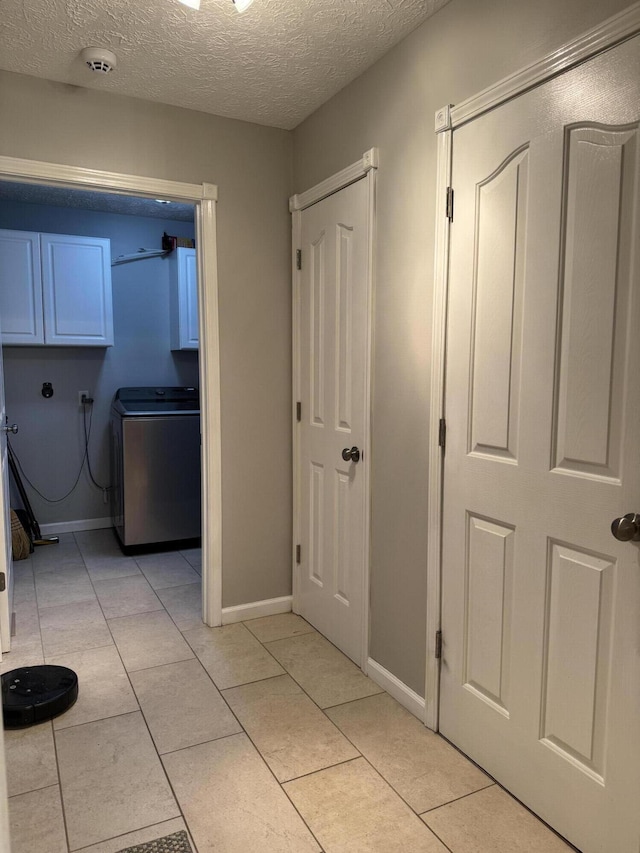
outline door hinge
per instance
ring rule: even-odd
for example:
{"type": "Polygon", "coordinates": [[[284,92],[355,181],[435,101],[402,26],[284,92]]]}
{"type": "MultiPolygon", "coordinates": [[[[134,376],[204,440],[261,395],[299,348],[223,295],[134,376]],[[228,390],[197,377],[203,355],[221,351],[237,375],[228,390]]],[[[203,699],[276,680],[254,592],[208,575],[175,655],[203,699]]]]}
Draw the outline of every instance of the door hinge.
{"type": "Polygon", "coordinates": [[[444,418],[441,418],[439,422],[439,426],[438,445],[444,449],[446,445],[446,422],[444,418]]]}
{"type": "Polygon", "coordinates": [[[301,270],[302,268],[302,251],[303,250],[300,249],[296,250],[296,264],[297,270],[301,270]]]}
{"type": "Polygon", "coordinates": [[[301,422],[302,414],[302,405],[300,401],[299,400],[296,404],[296,418],[298,422],[301,422]]]}
{"type": "Polygon", "coordinates": [[[296,548],[296,563],[299,564],[301,563],[301,545],[297,543],[296,548]]]}
{"type": "Polygon", "coordinates": [[[437,630],[435,637],[435,659],[441,659],[442,651],[442,630],[437,630]]]}
{"type": "Polygon", "coordinates": [[[0,573],[0,592],[4,592],[6,589],[6,577],[5,573],[0,573]]]}
{"type": "Polygon", "coordinates": [[[447,187],[446,192],[446,218],[451,221],[453,221],[454,199],[454,191],[452,187],[447,187]]]}

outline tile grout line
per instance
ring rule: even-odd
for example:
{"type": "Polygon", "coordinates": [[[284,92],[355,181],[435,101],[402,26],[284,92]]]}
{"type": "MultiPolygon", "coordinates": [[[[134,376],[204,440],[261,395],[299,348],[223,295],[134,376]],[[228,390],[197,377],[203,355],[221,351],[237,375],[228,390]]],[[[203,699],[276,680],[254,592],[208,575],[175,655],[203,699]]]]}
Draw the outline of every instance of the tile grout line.
{"type": "MultiPolygon", "coordinates": [[[[287,793],[260,751],[226,699],[221,688],[219,688],[215,681],[202,662],[198,657],[194,649],[196,657],[230,711],[236,721],[241,728],[242,732],[236,734],[244,734],[255,750],[259,758],[262,762],[275,781],[277,785],[290,803],[292,807],[320,849],[320,853],[324,850],[323,846],[312,831],[309,825],[287,793]]],[[[249,631],[248,632],[264,649],[264,645],[249,631]]],[[[271,678],[283,677],[278,675],[263,679],[257,681],[265,681],[271,678]]],[[[248,683],[259,683],[256,681],[248,683]]],[[[235,689],[231,687],[224,689],[235,689]]],[[[287,674],[286,669],[283,674],[287,674]]],[[[245,685],[235,685],[241,687],[245,685]]],[[[227,626],[218,626],[222,628],[227,626]]],[[[210,628],[210,626],[204,626],[210,628]]],[[[215,630],[215,628],[210,629],[215,630]]]]}
{"type": "MultiPolygon", "coordinates": [[[[249,635],[255,639],[258,643],[267,653],[283,670],[282,674],[277,675],[255,680],[250,682],[244,682],[240,684],[222,688],[218,687],[214,679],[205,667],[195,651],[184,634],[190,630],[190,628],[181,629],[167,610],[165,604],[158,598],[162,606],[156,611],[144,611],[147,612],[166,612],[169,618],[188,645],[191,650],[195,654],[195,658],[189,658],[188,660],[194,659],[198,661],[200,667],[205,673],[225,703],[231,714],[236,721],[240,729],[240,732],[234,733],[217,738],[213,738],[207,741],[203,741],[198,744],[191,744],[187,747],[171,751],[167,753],[160,754],[151,734],[144,712],[138,702],[139,711],[131,711],[124,715],[111,715],[114,716],[123,716],[134,713],[141,713],[143,719],[152,741],[155,750],[162,765],[177,806],[183,818],[185,824],[188,828],[188,824],[184,816],[183,812],[170,780],[164,766],[162,759],[163,755],[173,754],[190,748],[205,745],[203,744],[214,742],[218,740],[236,736],[241,733],[245,735],[247,739],[252,745],[261,760],[275,780],[277,785],[279,786],[304,824],[307,828],[311,835],[319,845],[318,840],[303,817],[300,813],[283,786],[288,783],[293,782],[311,775],[317,774],[334,767],[353,762],[359,757],[364,758],[368,765],[376,775],[380,777],[410,810],[414,814],[420,819],[420,814],[413,809],[395,789],[393,786],[383,775],[356,746],[353,742],[340,728],[334,721],[329,718],[326,712],[331,709],[356,702],[362,701],[368,698],[372,698],[377,695],[385,694],[387,692],[381,688],[379,693],[356,698],[347,701],[343,703],[336,703],[336,705],[327,706],[326,708],[321,708],[313,698],[307,691],[275,656],[267,646],[267,643],[271,643],[278,642],[278,639],[284,640],[288,640],[315,633],[315,629],[311,626],[309,631],[299,633],[289,637],[284,637],[264,642],[258,638],[245,622],[240,623],[247,629],[249,635]],[[314,771],[311,771],[300,776],[285,780],[281,782],[275,777],[275,773],[272,771],[262,753],[246,730],[229,704],[224,695],[224,691],[243,687],[249,685],[276,678],[280,678],[284,675],[288,675],[298,687],[302,694],[307,697],[318,710],[323,714],[325,718],[355,750],[357,755],[350,759],[325,766],[314,771]]],[[[102,606],[96,594],[96,598],[104,618],[107,623],[112,640],[112,644],[108,647],[115,645],[116,650],[133,691],[133,695],[137,698],[137,694],[129,676],[129,672],[125,666],[119,651],[117,644],[114,639],[109,624],[111,620],[107,620],[102,606]]],[[[174,663],[183,663],[187,661],[173,661],[168,664],[158,664],[151,667],[146,667],[141,670],[135,670],[135,672],[139,672],[164,666],[170,665],[174,663]]],[[[425,829],[438,837],[428,825],[423,821],[420,823],[425,826],[425,829]]],[[[182,584],[176,587],[167,587],[166,589],[185,587],[191,585],[195,585],[196,581],[192,584],[182,584]]],[[[136,561],[135,561],[148,584],[149,581],[143,570],[136,561]]],[[[94,580],[87,571],[90,581],[95,592],[94,580]]],[[[477,792],[472,792],[457,799],[461,799],[477,792]]],[[[60,793],[62,801],[62,789],[60,784],[60,793]]],[[[439,808],[447,804],[444,803],[439,806],[433,808],[439,808]]],[[[125,618],[127,617],[113,617],[113,619],[125,618]]],[[[87,725],[90,722],[99,722],[100,720],[95,721],[87,721],[87,725]]],[[[425,810],[425,814],[433,810],[425,810]]],[[[84,558],[81,553],[82,560],[84,564],[84,558]]],[[[336,650],[342,654],[343,653],[338,649],[336,650]]],[[[35,575],[34,577],[34,588],[35,586],[35,575]]],[[[323,635],[317,632],[322,638],[323,635]]],[[[157,590],[153,590],[157,595],[157,590]]],[[[85,723],[76,725],[86,725],[85,723]]],[[[248,622],[254,620],[245,620],[248,622]]],[[[109,718],[100,718],[104,720],[109,718]]],[[[57,761],[57,752],[56,754],[56,763],[57,761]]],[[[137,614],[128,614],[131,615],[139,615],[137,614]]],[[[174,817],[167,820],[175,819],[174,817]]],[[[323,638],[329,642],[327,638],[323,638]]],[[[112,838],[117,838],[117,835],[112,838]]]]}
{"type": "MultiPolygon", "coordinates": [[[[282,783],[278,780],[273,771],[249,734],[239,721],[238,722],[242,727],[242,732],[253,747],[259,758],[273,778],[276,784],[286,797],[304,825],[320,849],[320,853],[324,850],[323,846],[318,839],[305,819],[289,796],[282,783]]],[[[230,707],[230,709],[236,719],[238,719],[233,711],[230,707]]]]}
{"type": "MultiPolygon", "coordinates": [[[[166,823],[176,820],[180,818],[168,818],[168,819],[133,830],[132,832],[142,832],[148,829],[151,829],[157,826],[159,827],[166,823]]],[[[121,838],[125,838],[126,835],[133,834],[130,832],[126,832],[115,836],[113,836],[109,839],[96,843],[99,844],[103,844],[111,841],[115,841],[121,838]]],[[[92,844],[87,846],[70,851],[70,853],[85,853],[85,851],[89,851],[97,845],[92,844]]],[[[153,842],[140,842],[145,844],[153,842]]]]}
{"type": "MultiPolygon", "coordinates": [[[[284,670],[292,678],[317,706],[323,712],[330,709],[374,696],[386,693],[388,692],[377,684],[378,692],[348,700],[346,702],[324,707],[320,706],[316,700],[311,696],[303,686],[288,669],[284,666],[267,646],[280,640],[270,641],[264,643],[258,640],[265,649],[284,670]]],[[[282,639],[296,639],[297,637],[306,636],[315,633],[325,640],[342,656],[357,669],[358,673],[375,684],[367,675],[336,646],[332,643],[320,632],[314,629],[314,631],[305,633],[282,639]]]]}
{"type": "MultiPolygon", "coordinates": [[[[147,730],[164,776],[170,789],[176,805],[187,829],[191,844],[192,844],[195,849],[195,853],[198,853],[197,846],[187,820],[175,791],[162,760],[162,757],[158,750],[147,720],[130,677],[130,673],[125,664],[116,641],[111,630],[108,619],[104,615],[104,611],[98,598],[98,603],[102,612],[114,645],[122,666],[125,673],[133,694],[138,705],[138,711],[134,711],[129,713],[140,713],[145,726],[147,730]]],[[[156,593],[144,571],[135,558],[132,558],[146,581],[154,592],[156,593]]],[[[165,612],[172,623],[175,625],[174,621],[159,597],[158,600],[162,606],[161,610],[146,612],[165,612]]],[[[187,658],[186,660],[198,659],[197,657],[187,658]]],[[[181,663],[185,661],[174,661],[171,663],[181,663]]],[[[169,664],[160,664],[156,666],[165,666],[169,664]]],[[[128,617],[114,617],[115,619],[128,617]]],[[[90,576],[91,582],[93,586],[93,580],[90,576]]],[[[137,671],[145,671],[143,670],[134,670],[137,671]]],[[[193,651],[190,646],[189,647],[191,651],[193,651]]],[[[137,614],[129,614],[132,615],[139,615],[137,614]]],[[[153,668],[157,667],[149,667],[153,668]]],[[[108,840],[112,839],[104,839],[108,840]]]]}
{"type": "Polygon", "coordinates": [[[427,815],[440,809],[453,804],[497,785],[492,780],[489,784],[475,790],[462,795],[420,812],[416,812],[421,819],[423,815],[427,815]]]}
{"type": "MultiPolygon", "coordinates": [[[[197,844],[193,838],[193,834],[176,793],[161,756],[158,750],[150,730],[149,725],[141,708],[141,715],[155,751],[165,778],[170,789],[176,805],[188,831],[189,838],[195,849],[195,853],[198,853],[197,844]]],[[[134,689],[132,684],[132,689],[134,689]]]]}
{"type": "MultiPolygon", "coordinates": [[[[123,714],[114,714],[109,717],[103,717],[96,720],[90,720],[60,729],[59,732],[63,732],[73,728],[100,722],[119,716],[128,716],[132,714],[140,714],[151,739],[152,745],[173,796],[175,804],[184,823],[188,830],[191,843],[196,847],[191,835],[188,824],[183,813],[170,780],[166,773],[162,760],[148,726],[147,720],[139,703],[135,689],[129,677],[129,672],[124,664],[119,649],[109,625],[110,620],[106,618],[102,604],[97,594],[94,583],[98,583],[102,580],[109,580],[109,578],[94,579],[91,574],[86,564],[84,555],[74,534],[72,532],[72,536],[79,555],[79,559],[91,585],[94,595],[94,599],[98,606],[105,622],[111,638],[111,643],[102,646],[85,649],[78,649],[73,652],[68,652],[68,654],[75,654],[94,650],[94,648],[114,648],[119,659],[123,670],[127,677],[132,693],[132,695],[137,705],[137,709],[123,714]]],[[[56,764],[56,773],[58,781],[57,785],[43,787],[57,787],[59,793],[67,850],[71,850],[61,781],[56,738],[56,730],[53,729],[53,721],[49,721],[50,724],[56,764]]],[[[31,576],[33,583],[35,600],[36,614],[38,621],[38,631],[40,635],[40,643],[43,661],[45,659],[44,648],[44,644],[42,636],[40,613],[37,597],[36,574],[35,570],[30,560],[30,566],[31,576]]],[[[175,622],[166,609],[163,602],[158,598],[161,607],[156,611],[144,611],[147,612],[165,612],[171,621],[175,626],[175,622]]],[[[135,559],[134,561],[139,570],[139,572],[154,592],[156,592],[151,585],[146,575],[135,559]]],[[[96,843],[104,843],[121,836],[114,836],[108,839],[104,839],[96,843]]],[[[192,657],[187,660],[197,660],[197,657],[192,657]]],[[[132,831],[137,831],[146,827],[133,829],[132,831]]],[[[56,568],[52,567],[51,571],[55,573],[56,568]]],[[[184,558],[188,565],[193,568],[190,563],[184,558]]],[[[176,628],[182,635],[182,633],[176,624],[176,628]]],[[[167,818],[171,820],[177,819],[177,817],[167,818]]],[[[115,578],[112,580],[120,580],[123,578],[115,578]]],[[[56,655],[51,655],[48,657],[56,657],[56,655]]],[[[112,617],[115,618],[125,618],[123,617],[112,617]]],[[[197,662],[202,666],[201,661],[197,662]]],[[[185,586],[188,584],[183,584],[180,586],[185,586]]],[[[194,580],[193,585],[197,584],[194,580]]],[[[177,663],[184,662],[179,660],[177,663]]],[[[169,589],[174,587],[166,587],[169,589]]],[[[58,605],[50,605],[54,607],[58,605]]]]}
{"type": "MultiPolygon", "coordinates": [[[[49,720],[48,723],[50,729],[56,767],[56,774],[58,781],[58,789],[67,851],[70,851],[70,839],[61,779],[57,743],[55,733],[53,726],[53,720],[49,720]]],[[[35,570],[34,573],[34,587],[38,620],[38,626],[41,638],[43,655],[43,661],[46,661],[44,650],[44,642],[42,638],[42,633],[40,615],[40,609],[38,605],[38,595],[37,586],[35,582],[35,570]]]]}
{"type": "MultiPolygon", "coordinates": [[[[310,694],[306,690],[295,678],[291,673],[273,654],[270,649],[267,648],[267,644],[259,640],[258,640],[265,649],[282,667],[285,671],[299,687],[301,690],[312,702],[325,717],[331,725],[333,725],[354,749],[358,752],[359,756],[330,766],[334,767],[353,762],[359,757],[363,758],[376,775],[386,784],[407,807],[413,815],[415,815],[420,821],[420,817],[418,814],[396,790],[393,786],[383,775],[379,770],[373,766],[369,760],[358,748],[355,744],[326,713],[328,709],[339,707],[344,704],[350,704],[368,699],[380,695],[385,694],[390,695],[382,688],[380,689],[380,693],[372,694],[354,699],[325,708],[320,707],[310,694]]],[[[325,767],[291,780],[287,780],[287,782],[293,781],[297,781],[298,778],[303,778],[323,772],[325,770],[329,769],[329,767],[325,767]]],[[[439,838],[424,821],[421,821],[427,831],[432,832],[449,852],[452,853],[449,847],[445,844],[439,838]]],[[[344,655],[344,653],[333,644],[331,644],[340,654],[344,655]]],[[[289,796],[287,791],[283,787],[283,783],[279,783],[287,796],[289,796]]],[[[299,636],[304,636],[313,632],[306,632],[306,634],[296,635],[299,636]]],[[[325,636],[315,630],[321,637],[325,636]]],[[[293,637],[289,637],[281,639],[293,639],[293,637]]],[[[273,643],[278,641],[269,641],[273,643]]],[[[363,671],[358,668],[361,673],[363,671]]]]}
{"type": "MultiPolygon", "coordinates": [[[[318,845],[320,849],[320,853],[325,849],[312,831],[310,827],[289,796],[262,754],[228,702],[222,691],[216,684],[212,676],[206,669],[200,660],[199,661],[231,713],[242,730],[240,734],[244,734],[255,750],[258,756],[274,779],[279,788],[291,804],[294,810],[298,815],[302,822],[318,845]]],[[[270,678],[278,678],[283,676],[279,675],[270,678]]],[[[270,679],[261,679],[258,681],[265,681],[270,679]]],[[[238,688],[245,685],[237,685],[238,688]]],[[[255,681],[249,683],[259,683],[255,681]]],[[[235,688],[225,688],[229,690],[235,688]]]]}
{"type": "MultiPolygon", "coordinates": [[[[108,620],[104,616],[104,612],[98,598],[98,603],[106,623],[115,648],[135,699],[138,706],[138,711],[127,712],[130,714],[139,713],[143,721],[151,740],[152,745],[157,757],[164,776],[167,781],[176,805],[183,820],[188,829],[189,826],[179,802],[167,774],[163,763],[148,725],[146,718],[138,700],[137,694],[129,676],[129,673],[125,665],[114,637],[111,631],[108,620]]],[[[199,853],[194,841],[192,846],[196,847],[195,853],[199,853]]],[[[189,836],[192,841],[192,834],[189,829],[189,836]]],[[[103,839],[103,841],[108,841],[113,840],[110,838],[108,839],[103,839]]],[[[94,580],[90,578],[92,585],[94,580]]],[[[151,611],[155,613],[160,611],[151,611]]],[[[101,721],[92,721],[96,723],[101,721]]],[[[116,715],[119,716],[127,716],[125,715],[116,715]]]]}
{"type": "Polygon", "coordinates": [[[212,743],[246,734],[245,730],[243,728],[241,731],[233,732],[228,734],[191,744],[171,750],[162,753],[158,752],[159,757],[161,758],[191,749],[203,746],[212,743]]]}
{"type": "MultiPolygon", "coordinates": [[[[375,764],[363,753],[361,753],[363,757],[371,767],[385,782],[418,818],[421,818],[421,815],[437,809],[456,801],[459,799],[463,799],[487,788],[492,786],[496,782],[492,782],[487,785],[463,795],[459,797],[436,806],[431,809],[427,809],[421,812],[414,808],[396,788],[392,782],[385,776],[381,769],[377,768],[375,764]]],[[[332,721],[345,738],[357,749],[356,745],[351,739],[336,722],[332,721]]],[[[351,700],[354,701],[363,701],[372,697],[363,697],[363,700],[351,700]]],[[[391,695],[387,691],[383,691],[387,695],[391,695]]],[[[333,708],[342,706],[331,706],[333,708]]],[[[439,733],[432,733],[437,736],[439,733]]],[[[375,694],[376,697],[381,694],[375,694]]],[[[466,756],[462,756],[468,760],[466,756]]],[[[431,827],[428,827],[432,832],[431,827]]]]}
{"type": "MultiPolygon", "coordinates": [[[[285,670],[300,688],[324,715],[327,720],[333,725],[352,746],[366,762],[376,775],[383,780],[396,795],[407,807],[411,813],[421,820],[420,816],[399,793],[389,781],[369,760],[355,744],[346,734],[326,713],[329,708],[321,708],[307,692],[303,686],[299,684],[296,680],[283,665],[285,670]]],[[[349,700],[345,703],[341,703],[329,707],[332,708],[339,707],[343,704],[350,704],[384,694],[391,695],[381,687],[381,692],[367,696],[361,697],[358,699],[349,700]]],[[[453,853],[449,847],[438,837],[424,821],[420,821],[427,831],[432,833],[443,845],[449,853],[453,853]]],[[[308,776],[323,772],[322,771],[329,768],[323,768],[320,770],[314,771],[314,773],[306,774],[308,776]]],[[[356,758],[340,763],[345,764],[358,759],[356,758]]],[[[266,648],[266,644],[262,643],[263,647],[271,654],[270,650],[266,648]]],[[[344,654],[332,644],[330,644],[342,654],[344,654]]],[[[323,637],[322,633],[317,632],[323,637]]],[[[336,767],[340,765],[332,765],[336,767]]],[[[296,780],[288,780],[292,782],[296,780]]],[[[285,639],[291,639],[290,637],[285,639]]],[[[303,776],[298,778],[304,778],[303,776]]]]}
{"type": "MultiPolygon", "coordinates": [[[[301,691],[312,703],[324,716],[327,721],[348,741],[359,755],[344,762],[338,762],[337,764],[329,765],[325,768],[321,768],[308,774],[304,774],[300,777],[295,777],[289,780],[284,780],[287,782],[295,781],[296,778],[303,778],[314,773],[320,772],[331,767],[350,762],[356,760],[357,757],[363,757],[360,751],[355,746],[350,739],[346,737],[336,724],[326,715],[324,708],[320,708],[319,706],[307,692],[296,680],[281,663],[272,653],[266,646],[266,644],[259,639],[244,623],[240,623],[245,627],[249,634],[251,636],[258,642],[271,658],[275,660],[278,665],[283,669],[283,673],[289,676],[297,685],[301,691]]],[[[206,672],[212,683],[225,703],[227,707],[241,729],[241,733],[245,735],[256,751],[261,760],[275,780],[276,784],[278,785],[289,801],[297,814],[298,814],[303,823],[307,828],[311,835],[315,840],[321,846],[318,840],[313,833],[305,820],[298,810],[296,806],[293,802],[284,788],[282,783],[276,778],[274,773],[269,766],[261,752],[256,745],[253,740],[248,733],[227,701],[222,692],[222,690],[216,683],[212,676],[208,672],[202,663],[202,662],[197,656],[197,654],[193,648],[189,645],[192,651],[196,654],[196,658],[204,671],[206,672]]],[[[177,805],[182,815],[182,810],[170,780],[167,775],[166,770],[162,761],[162,756],[158,751],[154,740],[149,729],[147,721],[143,711],[141,707],[139,713],[141,713],[150,736],[155,749],[158,756],[169,785],[171,789],[177,805]]],[[[120,653],[110,628],[108,624],[110,620],[107,620],[104,614],[104,610],[96,592],[96,598],[104,618],[107,623],[111,637],[116,648],[119,657],[123,666],[123,668],[126,673],[133,692],[137,700],[137,695],[134,688],[130,678],[129,677],[129,672],[125,666],[122,660],[120,653]]],[[[271,678],[275,678],[282,677],[282,675],[278,675],[276,676],[271,676],[265,679],[257,679],[252,682],[248,682],[223,689],[234,689],[234,687],[241,687],[247,684],[252,683],[257,683],[264,680],[270,680],[271,678]]],[[[166,609],[163,602],[159,599],[162,605],[162,611],[163,609],[167,614],[175,626],[176,623],[166,609]]],[[[310,634],[316,632],[313,628],[309,631],[293,636],[303,636],[306,634],[310,634]]],[[[141,566],[135,561],[144,576],[146,581],[149,582],[141,566]]],[[[95,588],[93,580],[89,574],[87,569],[87,573],[89,576],[90,581],[95,593],[95,588]]],[[[182,636],[184,633],[176,624],[176,627],[180,632],[182,636]]],[[[357,699],[349,700],[349,702],[360,701],[357,699]]],[[[203,744],[193,744],[189,746],[198,746],[203,744]]],[[[203,742],[203,743],[212,742],[218,739],[212,739],[212,741],[203,742]]],[[[160,664],[156,666],[164,666],[168,664],[160,664]]],[[[126,618],[124,617],[113,617],[114,619],[121,618],[126,618]]],[[[290,639],[292,638],[286,637],[280,639],[290,639]]],[[[229,735],[225,737],[232,737],[236,735],[229,735]]],[[[62,795],[62,789],[60,785],[60,792],[62,795]]],[[[129,712],[130,713],[138,713],[137,711],[129,712]]],[[[177,752],[182,750],[176,750],[171,752],[177,752]]],[[[185,819],[185,825],[189,825],[185,819]]],[[[274,639],[270,642],[276,642],[274,639]]],[[[371,768],[376,772],[375,768],[371,768]]],[[[161,612],[159,611],[151,611],[154,612],[161,612]]],[[[84,558],[82,558],[83,562],[84,564],[84,558]]],[[[136,615],[135,613],[130,615],[136,615]]],[[[343,704],[342,702],[337,704],[343,704]]],[[[335,705],[330,707],[336,707],[335,705]]],[[[113,716],[119,716],[118,714],[113,716]]],[[[387,780],[383,780],[388,783],[387,780]]],[[[184,639],[187,640],[186,636],[184,639]]],[[[157,668],[155,667],[149,667],[152,668],[157,668]]],[[[365,697],[359,697],[362,698],[367,698],[365,697]]],[[[80,725],[85,725],[83,724],[77,724],[80,725]]],[[[189,748],[191,747],[184,747],[189,748]]],[[[366,763],[370,764],[369,762],[366,763]]],[[[86,569],[86,563],[85,566],[86,569]]],[[[184,820],[184,814],[183,817],[184,820]]]]}
{"type": "MultiPolygon", "coordinates": [[[[367,763],[376,774],[380,777],[408,808],[421,822],[429,832],[431,832],[446,849],[450,853],[454,853],[451,849],[429,825],[421,819],[421,815],[431,812],[457,801],[468,797],[494,786],[501,787],[493,779],[489,784],[461,796],[450,801],[448,801],[430,809],[420,812],[413,808],[397,790],[394,786],[384,775],[381,770],[375,767],[368,757],[362,753],[355,744],[339,726],[339,725],[329,718],[325,711],[373,698],[382,695],[391,695],[383,688],[380,689],[380,693],[372,694],[354,699],[341,703],[323,708],[318,705],[305,689],[295,678],[271,652],[267,647],[267,643],[258,640],[263,646],[276,660],[282,666],[285,671],[316,706],[338,730],[367,763]]],[[[489,778],[492,779],[486,772],[486,771],[474,762],[453,744],[436,732],[433,733],[455,748],[458,753],[466,760],[469,761],[489,778]]],[[[327,767],[302,776],[286,781],[297,781],[298,778],[303,778],[323,772],[327,767]]],[[[330,766],[338,766],[358,759],[355,758],[330,766]]],[[[305,632],[305,634],[294,635],[293,637],[286,637],[280,639],[292,639],[296,636],[303,636],[313,632],[305,632]]],[[[344,655],[345,654],[332,643],[331,644],[339,652],[344,655]]],[[[322,638],[324,635],[314,629],[322,638]]],[[[567,840],[558,835],[560,839],[566,842],[567,840]]],[[[531,812],[533,816],[540,820],[538,816],[531,812]]],[[[506,792],[509,796],[513,796],[507,790],[506,792]]],[[[278,642],[276,639],[268,642],[278,642]]],[[[360,668],[355,667],[361,672],[360,668]]],[[[326,640],[330,643],[332,641],[326,640]]]]}

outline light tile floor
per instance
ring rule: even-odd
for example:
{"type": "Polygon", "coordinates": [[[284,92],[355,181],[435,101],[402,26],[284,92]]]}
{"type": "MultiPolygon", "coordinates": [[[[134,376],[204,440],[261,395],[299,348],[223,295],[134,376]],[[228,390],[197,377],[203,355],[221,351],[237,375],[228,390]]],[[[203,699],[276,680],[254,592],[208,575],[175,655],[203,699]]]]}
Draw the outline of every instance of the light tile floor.
{"type": "Polygon", "coordinates": [[[56,720],[23,730],[5,732],[13,853],[113,853],[187,828],[195,853],[313,853],[375,853],[566,853],[572,849],[444,740],[436,736],[370,680],[298,615],[286,614],[210,629],[200,622],[200,550],[124,557],[110,529],[63,535],[60,544],[38,548],[29,560],[15,563],[16,634],[12,652],[2,660],[2,671],[41,662],[68,665],[78,673],[81,693],[75,706],[56,720]]]}

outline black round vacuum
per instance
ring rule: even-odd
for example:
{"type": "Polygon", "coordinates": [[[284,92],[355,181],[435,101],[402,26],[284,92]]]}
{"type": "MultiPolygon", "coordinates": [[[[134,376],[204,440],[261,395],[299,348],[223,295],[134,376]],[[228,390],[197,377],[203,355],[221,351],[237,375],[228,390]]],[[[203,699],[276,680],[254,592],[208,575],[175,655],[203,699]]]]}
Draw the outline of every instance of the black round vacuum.
{"type": "Polygon", "coordinates": [[[69,709],[77,701],[78,691],[78,679],[76,673],[70,669],[62,666],[44,665],[13,669],[0,677],[2,698],[4,728],[24,728],[54,718],[69,709]]]}

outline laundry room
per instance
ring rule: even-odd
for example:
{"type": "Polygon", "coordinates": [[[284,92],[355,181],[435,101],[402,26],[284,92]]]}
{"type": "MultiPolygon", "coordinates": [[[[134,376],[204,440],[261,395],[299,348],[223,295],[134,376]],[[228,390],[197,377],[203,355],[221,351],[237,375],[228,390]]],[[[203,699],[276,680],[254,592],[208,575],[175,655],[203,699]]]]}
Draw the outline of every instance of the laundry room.
{"type": "MultiPolygon", "coordinates": [[[[198,389],[197,288],[194,243],[193,205],[6,182],[0,186],[0,239],[11,253],[17,241],[31,257],[31,291],[26,297],[16,295],[17,280],[0,282],[4,301],[11,300],[16,310],[3,311],[3,317],[16,316],[24,303],[34,318],[33,328],[13,334],[2,328],[6,413],[9,425],[17,424],[17,432],[10,435],[10,445],[18,472],[43,536],[112,527],[117,470],[112,461],[111,413],[114,394],[120,388],[187,388],[198,389]],[[73,323],[91,308],[71,292],[51,298],[57,273],[51,261],[61,242],[50,239],[52,235],[65,235],[65,249],[59,254],[58,269],[67,273],[100,254],[105,282],[97,299],[106,327],[97,331],[85,323],[94,339],[73,333],[73,323]],[[180,323],[187,265],[192,287],[189,302],[191,333],[180,335],[180,323]],[[59,343],[66,332],[75,338],[59,343]],[[71,306],[68,319],[60,314],[71,306]]],[[[11,506],[21,505],[13,482],[11,506]]],[[[155,461],[162,468],[165,459],[155,461]]]]}

